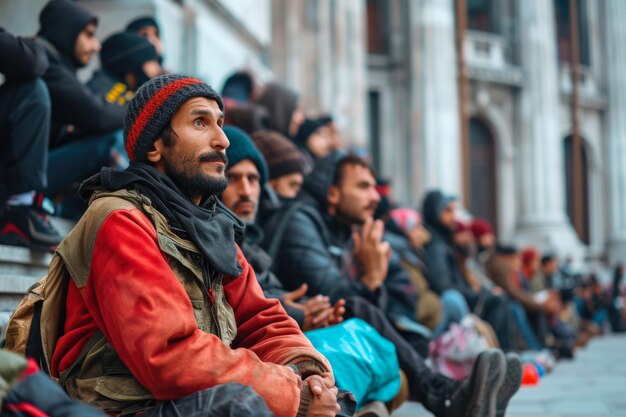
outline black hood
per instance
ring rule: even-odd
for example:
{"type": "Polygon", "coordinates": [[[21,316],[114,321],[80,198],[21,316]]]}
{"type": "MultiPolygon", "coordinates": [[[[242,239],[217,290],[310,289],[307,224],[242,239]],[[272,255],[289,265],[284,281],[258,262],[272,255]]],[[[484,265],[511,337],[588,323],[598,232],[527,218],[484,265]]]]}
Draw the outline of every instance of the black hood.
{"type": "Polygon", "coordinates": [[[305,178],[303,186],[303,190],[322,208],[322,212],[326,212],[327,206],[327,199],[328,191],[334,181],[337,164],[342,158],[346,156],[346,152],[335,151],[323,158],[317,160],[312,171],[305,178]]]}
{"type": "Polygon", "coordinates": [[[424,218],[424,223],[431,232],[435,230],[443,233],[447,235],[453,232],[450,230],[441,223],[439,218],[441,213],[449,203],[456,200],[455,196],[444,195],[440,190],[435,190],[427,193],[426,197],[424,199],[422,211],[424,218]]]}
{"type": "Polygon", "coordinates": [[[83,6],[72,1],[68,0],[50,0],[42,10],[39,16],[40,28],[37,35],[47,40],[69,61],[77,68],[83,65],[75,59],[74,55],[76,40],[80,32],[90,23],[97,24],[98,20],[96,16],[83,6]]]}

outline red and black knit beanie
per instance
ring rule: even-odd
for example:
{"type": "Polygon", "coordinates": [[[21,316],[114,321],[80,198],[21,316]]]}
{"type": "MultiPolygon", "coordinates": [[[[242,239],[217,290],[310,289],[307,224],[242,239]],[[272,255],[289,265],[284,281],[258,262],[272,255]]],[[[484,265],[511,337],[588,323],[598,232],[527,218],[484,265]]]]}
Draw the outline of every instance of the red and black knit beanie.
{"type": "Polygon", "coordinates": [[[125,146],[130,161],[146,161],[148,151],[171,120],[176,111],[188,100],[195,97],[204,97],[216,101],[220,109],[224,109],[223,103],[219,95],[206,83],[196,78],[173,74],[166,74],[152,79],[142,85],[128,105],[123,125],[125,146]]]}

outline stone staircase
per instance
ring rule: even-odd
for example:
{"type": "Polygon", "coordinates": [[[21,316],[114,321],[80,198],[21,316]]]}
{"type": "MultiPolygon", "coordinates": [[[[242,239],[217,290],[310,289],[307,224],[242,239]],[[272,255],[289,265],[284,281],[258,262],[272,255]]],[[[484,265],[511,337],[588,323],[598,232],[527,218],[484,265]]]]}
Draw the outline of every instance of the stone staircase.
{"type": "MultiPolygon", "coordinates": [[[[0,245],[0,330],[4,325],[4,318],[13,311],[20,301],[28,288],[47,273],[48,267],[53,255],[51,253],[35,251],[25,247],[0,245]]],[[[64,234],[68,233],[74,225],[72,221],[56,218],[50,218],[55,227],[64,234]]]]}

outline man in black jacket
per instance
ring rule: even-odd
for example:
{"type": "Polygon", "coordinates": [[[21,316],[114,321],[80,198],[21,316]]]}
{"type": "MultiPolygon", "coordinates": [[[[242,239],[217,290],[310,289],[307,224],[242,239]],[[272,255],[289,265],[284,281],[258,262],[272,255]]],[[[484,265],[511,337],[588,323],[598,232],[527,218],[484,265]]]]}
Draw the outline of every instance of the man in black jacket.
{"type": "Polygon", "coordinates": [[[50,121],[50,100],[46,86],[40,78],[48,68],[48,60],[43,49],[31,40],[13,36],[0,28],[0,71],[7,80],[0,88],[0,243],[48,249],[55,247],[61,241],[62,237],[49,222],[48,216],[52,210],[52,203],[43,196],[47,184],[46,166],[50,121]]]}
{"type": "Polygon", "coordinates": [[[393,254],[388,243],[382,241],[384,226],[381,221],[374,221],[372,217],[380,198],[375,188],[375,178],[369,165],[356,156],[335,153],[319,160],[313,172],[306,178],[297,203],[298,207],[288,216],[280,212],[261,220],[264,231],[276,230],[282,218],[288,217],[275,259],[274,270],[287,289],[292,290],[307,283],[310,294],[324,294],[330,297],[332,302],[352,296],[362,297],[383,310],[397,327],[411,334],[423,332],[423,328],[414,322],[417,299],[417,294],[397,255],[393,254]],[[360,232],[353,232],[353,228],[360,228],[360,232]]]}
{"type": "Polygon", "coordinates": [[[121,130],[125,107],[109,102],[94,94],[78,80],[76,73],[77,69],[86,66],[100,50],[101,46],[95,35],[98,22],[98,18],[83,6],[69,0],[50,0],[39,14],[40,28],[35,41],[45,49],[50,64],[43,76],[49,91],[52,104],[49,165],[48,170],[49,192],[53,194],[90,175],[105,165],[127,166],[127,158],[124,151],[121,130]]]}
{"type": "Polygon", "coordinates": [[[86,85],[92,91],[103,98],[106,102],[124,106],[134,96],[134,92],[146,81],[159,75],[163,72],[158,60],[158,55],[154,46],[145,38],[130,32],[114,33],[104,41],[100,53],[101,69],[95,72],[91,80],[86,85]]]}
{"type": "Polygon", "coordinates": [[[269,174],[265,160],[244,132],[231,126],[226,126],[224,130],[231,144],[226,151],[229,163],[226,175],[230,182],[221,197],[225,205],[241,218],[247,225],[241,248],[253,268],[266,297],[279,299],[290,316],[298,321],[304,331],[339,323],[344,318],[359,318],[369,323],[384,337],[395,345],[399,365],[407,377],[410,399],[421,403],[437,416],[493,416],[496,408],[503,412],[510,397],[519,385],[515,376],[507,375],[507,388],[501,389],[497,382],[500,377],[504,380],[505,368],[501,352],[488,351],[478,360],[471,377],[462,382],[456,382],[430,371],[419,354],[400,335],[377,307],[359,297],[349,297],[345,302],[341,298],[333,307],[325,295],[318,294],[308,299],[302,297],[308,288],[306,284],[291,292],[286,291],[270,269],[273,259],[256,243],[261,239],[255,222],[261,190],[269,174]]]}
{"type": "Polygon", "coordinates": [[[505,299],[490,292],[482,286],[477,292],[468,282],[455,257],[455,244],[453,240],[453,233],[455,225],[455,206],[454,197],[445,195],[439,189],[428,193],[425,197],[423,204],[423,211],[425,226],[431,235],[431,239],[425,247],[426,277],[431,288],[440,295],[445,291],[451,289],[458,290],[463,296],[472,312],[488,322],[493,328],[502,349],[508,351],[512,347],[510,323],[512,313],[505,299]]]}

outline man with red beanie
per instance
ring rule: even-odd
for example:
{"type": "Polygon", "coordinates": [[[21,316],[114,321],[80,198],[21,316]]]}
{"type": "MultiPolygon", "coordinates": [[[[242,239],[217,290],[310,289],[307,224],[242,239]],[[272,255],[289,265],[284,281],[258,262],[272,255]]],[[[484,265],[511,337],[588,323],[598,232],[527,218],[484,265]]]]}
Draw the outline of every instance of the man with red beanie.
{"type": "Polygon", "coordinates": [[[339,409],[333,375],[327,360],[314,349],[277,301],[265,298],[252,269],[235,242],[245,225],[216,198],[227,186],[225,175],[229,142],[223,131],[223,102],[216,92],[201,80],[178,75],[162,75],[143,84],[129,104],[124,121],[125,146],[132,165],[123,171],[106,168],[82,184],[80,194],[91,202],[86,213],[58,248],[50,266],[47,287],[65,288],[64,313],[59,319],[65,332],[55,341],[55,328],[43,324],[42,339],[46,341],[51,373],[73,397],[96,406],[111,414],[135,414],[145,417],[184,416],[335,416],[339,409]]]}

